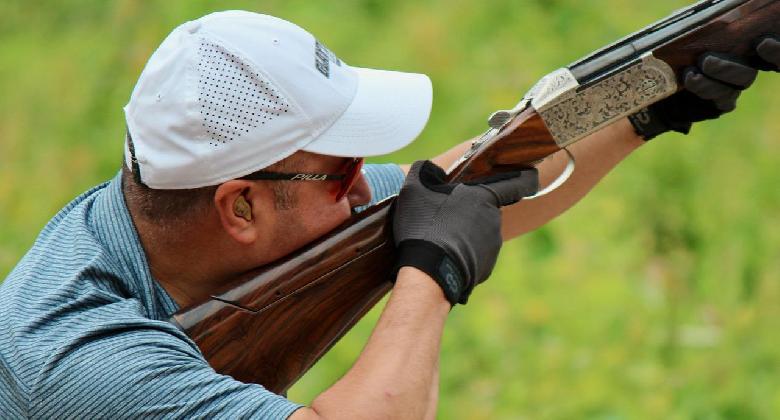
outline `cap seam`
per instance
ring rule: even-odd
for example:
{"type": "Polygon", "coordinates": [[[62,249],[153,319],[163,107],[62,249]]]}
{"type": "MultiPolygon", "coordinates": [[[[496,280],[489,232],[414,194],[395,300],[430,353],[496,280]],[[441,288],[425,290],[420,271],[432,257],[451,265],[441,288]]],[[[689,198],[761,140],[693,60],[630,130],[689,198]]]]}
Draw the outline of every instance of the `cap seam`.
{"type": "MultiPolygon", "coordinates": [[[[186,74],[187,79],[185,83],[189,85],[187,91],[191,92],[188,103],[198,103],[193,109],[187,111],[196,114],[191,116],[201,122],[201,129],[198,130],[194,140],[202,147],[209,147],[204,145],[207,137],[207,132],[202,128],[205,121],[198,98],[200,97],[200,85],[196,79],[201,77],[197,63],[200,59],[198,45],[191,45],[190,47],[195,52],[189,55],[190,61],[188,64],[189,68],[186,74]]],[[[216,170],[213,159],[213,153],[205,153],[201,156],[205,161],[205,167],[212,173],[216,170]]],[[[194,44],[199,42],[202,37],[193,33],[189,40],[194,44]]]]}
{"type": "MultiPolygon", "coordinates": [[[[346,104],[343,110],[337,115],[332,118],[327,124],[323,124],[316,137],[315,137],[309,142],[304,145],[305,147],[314,142],[319,138],[335,124],[341,119],[350,107],[356,98],[360,87],[361,79],[359,74],[355,71],[357,83],[351,98],[346,104]]],[[[343,65],[353,71],[351,66],[350,66],[345,63],[343,65]]]]}

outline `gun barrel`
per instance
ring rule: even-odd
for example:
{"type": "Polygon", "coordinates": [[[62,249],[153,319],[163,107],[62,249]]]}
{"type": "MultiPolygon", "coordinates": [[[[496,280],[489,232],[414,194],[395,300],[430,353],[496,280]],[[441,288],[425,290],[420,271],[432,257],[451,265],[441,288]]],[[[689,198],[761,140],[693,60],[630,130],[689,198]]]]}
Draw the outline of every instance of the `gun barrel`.
{"type": "Polygon", "coordinates": [[[747,2],[749,0],[705,0],[678,11],[664,19],[625,37],[567,66],[581,86],[585,85],[618,67],[637,60],[644,54],[657,48],[692,30],[709,22],[714,18],[723,14],[747,2]]]}

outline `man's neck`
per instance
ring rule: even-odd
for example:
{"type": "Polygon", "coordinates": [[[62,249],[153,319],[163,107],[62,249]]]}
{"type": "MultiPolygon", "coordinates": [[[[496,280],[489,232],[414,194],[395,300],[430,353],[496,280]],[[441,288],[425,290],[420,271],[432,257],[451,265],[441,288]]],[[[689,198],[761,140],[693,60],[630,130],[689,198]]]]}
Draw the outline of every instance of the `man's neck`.
{"type": "Polygon", "coordinates": [[[222,268],[236,265],[227,264],[229,256],[221,255],[218,235],[207,235],[210,228],[207,224],[201,225],[201,229],[178,229],[174,232],[162,229],[158,226],[135,215],[131,208],[130,213],[146,256],[150,271],[154,279],[159,282],[180,308],[186,307],[204,301],[240,272],[233,273],[222,268]]]}

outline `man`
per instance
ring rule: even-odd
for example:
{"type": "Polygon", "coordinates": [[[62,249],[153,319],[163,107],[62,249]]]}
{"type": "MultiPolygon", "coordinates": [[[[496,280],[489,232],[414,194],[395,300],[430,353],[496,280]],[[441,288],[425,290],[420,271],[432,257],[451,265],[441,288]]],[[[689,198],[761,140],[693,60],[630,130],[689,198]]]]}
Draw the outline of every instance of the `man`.
{"type": "MultiPolygon", "coordinates": [[[[407,167],[367,165],[361,174],[362,157],[395,151],[414,139],[427,121],[432,91],[426,76],[349,67],[304,30],[288,22],[268,16],[236,11],[213,14],[177,27],[150,58],[125,108],[128,131],[122,174],[75,199],[49,222],[32,248],[1,286],[0,302],[0,410],[5,417],[58,418],[148,417],[305,418],[433,418],[436,412],[438,351],[444,322],[453,305],[466,303],[474,286],[488,278],[502,241],[537,227],[572,205],[619,161],[650,138],[668,130],[687,131],[693,121],[716,117],[733,108],[740,90],[749,86],[758,71],[736,60],[709,55],[683,77],[687,90],[649,108],[641,117],[617,122],[573,147],[581,165],[571,182],[542,201],[513,203],[538,189],[535,170],[477,185],[444,184],[440,167],[426,161],[407,167]],[[180,308],[199,301],[237,275],[285,256],[344,222],[354,208],[397,192],[403,180],[393,225],[400,256],[394,289],[369,341],[350,371],[305,408],[256,385],[241,383],[212,371],[192,341],[165,320],[180,308]]],[[[760,41],[758,51],[776,69],[780,59],[780,40],[769,38],[760,41]]],[[[559,156],[539,164],[539,175],[544,185],[560,168],[559,156]]],[[[444,168],[462,153],[465,143],[433,161],[444,168]]]]}

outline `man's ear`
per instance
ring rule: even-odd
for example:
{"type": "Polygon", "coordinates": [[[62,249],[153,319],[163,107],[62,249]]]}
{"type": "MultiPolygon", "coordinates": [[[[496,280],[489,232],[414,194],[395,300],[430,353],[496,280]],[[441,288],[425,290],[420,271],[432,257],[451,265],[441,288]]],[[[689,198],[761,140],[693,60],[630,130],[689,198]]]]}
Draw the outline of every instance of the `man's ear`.
{"type": "Polygon", "coordinates": [[[265,214],[265,209],[260,209],[267,201],[263,196],[263,190],[252,182],[243,180],[231,180],[220,185],[215,192],[214,199],[214,204],[222,227],[228,235],[236,241],[243,244],[251,244],[258,239],[263,224],[258,220],[258,215],[265,214]]]}

